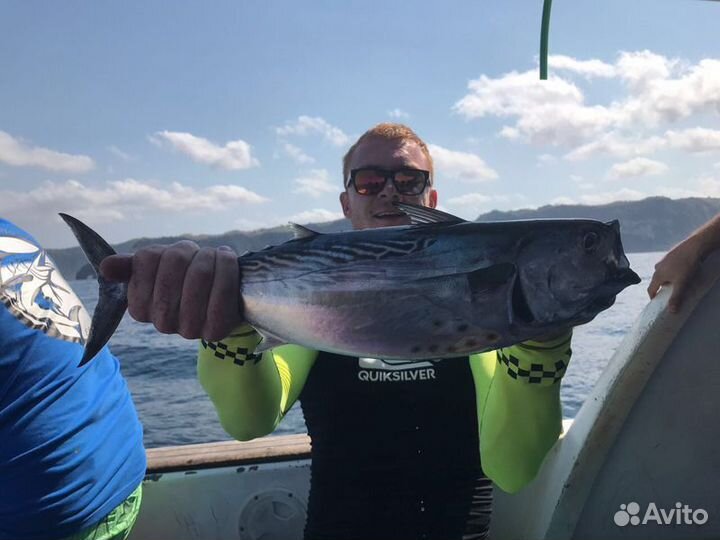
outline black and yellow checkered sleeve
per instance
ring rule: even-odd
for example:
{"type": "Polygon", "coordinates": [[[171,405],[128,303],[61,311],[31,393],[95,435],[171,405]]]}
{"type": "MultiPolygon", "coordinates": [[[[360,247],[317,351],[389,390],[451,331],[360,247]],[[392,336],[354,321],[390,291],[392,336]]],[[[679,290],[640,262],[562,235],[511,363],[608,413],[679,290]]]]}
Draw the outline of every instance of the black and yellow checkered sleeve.
{"type": "Polygon", "coordinates": [[[558,383],[565,374],[572,353],[571,346],[571,333],[548,342],[529,341],[496,351],[498,368],[512,378],[532,385],[549,386],[558,383]]]}
{"type": "Polygon", "coordinates": [[[218,359],[223,360],[231,360],[235,365],[243,366],[247,362],[258,363],[262,358],[262,354],[251,353],[249,348],[245,347],[228,345],[226,342],[208,342],[201,339],[201,346],[218,359]]]}
{"type": "Polygon", "coordinates": [[[260,335],[250,326],[244,325],[226,338],[221,341],[211,342],[200,340],[200,355],[205,358],[212,358],[230,361],[236,365],[241,366],[248,364],[257,364],[262,358],[262,354],[258,354],[254,352],[257,345],[261,339],[260,335]]]}

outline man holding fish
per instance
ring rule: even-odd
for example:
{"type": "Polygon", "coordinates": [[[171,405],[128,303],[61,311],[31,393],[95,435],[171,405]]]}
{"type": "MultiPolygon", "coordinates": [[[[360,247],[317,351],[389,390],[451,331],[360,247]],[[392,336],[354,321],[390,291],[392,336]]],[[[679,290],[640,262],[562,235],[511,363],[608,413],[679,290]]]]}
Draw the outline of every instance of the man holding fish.
{"type": "Polygon", "coordinates": [[[426,145],[408,126],[381,123],[362,135],[343,158],[344,190],[339,197],[344,213],[358,232],[327,236],[296,226],[296,241],[239,258],[230,248],[200,248],[191,242],[145,248],[130,256],[105,257],[99,269],[106,280],[128,282],[128,308],[135,320],[153,323],[159,331],[200,339],[198,377],[214,403],[223,426],[235,439],[246,440],[270,434],[296,401],[300,400],[313,447],[312,478],[305,538],[485,539],[491,522],[492,482],[513,493],[532,480],[561,430],[560,382],[570,359],[571,327],[588,321],[611,305],[617,292],[638,280],[623,255],[617,225],[583,221],[472,224],[438,210],[432,159],[426,145]]]}

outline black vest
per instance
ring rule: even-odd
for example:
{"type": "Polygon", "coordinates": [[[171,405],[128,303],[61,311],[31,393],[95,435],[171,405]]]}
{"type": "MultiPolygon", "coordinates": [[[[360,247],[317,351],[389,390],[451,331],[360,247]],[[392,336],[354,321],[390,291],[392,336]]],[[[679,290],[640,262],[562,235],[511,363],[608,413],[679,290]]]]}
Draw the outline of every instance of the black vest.
{"type": "Polygon", "coordinates": [[[480,463],[475,389],[468,359],[459,358],[416,362],[402,362],[352,358],[320,352],[299,398],[312,444],[312,470],[308,517],[305,532],[305,540],[408,540],[413,539],[450,540],[486,538],[493,495],[491,483],[483,474],[480,463]]]}

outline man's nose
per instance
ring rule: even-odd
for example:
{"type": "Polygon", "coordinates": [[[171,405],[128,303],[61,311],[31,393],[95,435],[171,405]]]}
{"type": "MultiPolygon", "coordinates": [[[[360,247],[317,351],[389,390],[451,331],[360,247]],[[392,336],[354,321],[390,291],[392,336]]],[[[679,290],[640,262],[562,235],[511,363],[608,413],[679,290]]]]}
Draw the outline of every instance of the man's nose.
{"type": "Polygon", "coordinates": [[[384,198],[391,198],[394,200],[400,200],[400,195],[397,191],[391,179],[388,179],[385,185],[382,190],[378,195],[379,197],[384,198]]]}

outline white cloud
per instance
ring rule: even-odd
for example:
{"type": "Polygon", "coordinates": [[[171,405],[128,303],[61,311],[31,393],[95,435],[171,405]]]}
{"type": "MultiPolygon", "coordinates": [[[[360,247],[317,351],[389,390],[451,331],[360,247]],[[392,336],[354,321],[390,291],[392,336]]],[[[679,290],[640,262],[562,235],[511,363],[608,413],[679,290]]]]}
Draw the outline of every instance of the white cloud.
{"type": "Polygon", "coordinates": [[[588,190],[595,189],[595,185],[592,183],[587,181],[583,176],[579,175],[571,174],[569,177],[571,181],[575,183],[578,188],[584,190],[588,190]]]}
{"type": "Polygon", "coordinates": [[[577,204],[575,200],[569,197],[563,196],[552,199],[550,204],[555,205],[572,205],[577,204]]]}
{"type": "Polygon", "coordinates": [[[283,148],[287,155],[291,157],[294,161],[300,164],[310,164],[315,162],[315,159],[308,155],[304,153],[302,149],[296,146],[289,143],[284,143],[283,148]]]}
{"type": "Polygon", "coordinates": [[[648,176],[656,176],[664,173],[668,171],[668,166],[661,162],[641,157],[638,157],[622,163],[615,164],[609,169],[608,178],[617,180],[622,178],[648,176]]]}
{"type": "MultiPolygon", "coordinates": [[[[511,196],[499,194],[500,195],[487,195],[477,192],[468,193],[442,201],[447,204],[447,208],[441,205],[437,208],[452,214],[472,220],[476,218],[478,214],[489,211],[494,208],[501,208],[508,209],[512,206],[511,201],[517,202],[526,198],[518,193],[511,196]]],[[[523,203],[521,207],[527,207],[527,204],[523,203]]]]}
{"type": "Polygon", "coordinates": [[[663,80],[669,78],[674,67],[678,64],[677,60],[671,60],[647,50],[642,51],[630,52],[622,52],[616,64],[617,74],[633,87],[643,88],[653,81],[663,80]]]}
{"type": "Polygon", "coordinates": [[[320,135],[328,142],[336,146],[346,146],[349,142],[349,138],[343,131],[329,123],[321,117],[312,117],[301,115],[295,122],[287,123],[283,126],[275,129],[278,136],[284,137],[292,135],[300,136],[315,135],[320,135]]]}
{"type": "Polygon", "coordinates": [[[580,146],[565,155],[565,159],[573,161],[585,160],[595,155],[604,154],[619,157],[627,157],[651,154],[663,149],[675,149],[695,153],[715,151],[720,150],[720,131],[699,127],[675,131],[670,129],[662,135],[653,135],[645,138],[635,137],[626,137],[615,131],[605,134],[591,142],[580,146]]]}
{"type": "Polygon", "coordinates": [[[590,78],[594,77],[605,78],[613,78],[616,74],[615,67],[611,65],[596,59],[583,61],[575,59],[571,57],[562,55],[550,55],[548,59],[548,64],[552,70],[564,70],[576,73],[590,78]]]}
{"type": "Polygon", "coordinates": [[[640,200],[650,195],[638,191],[626,188],[624,188],[617,191],[611,192],[603,192],[581,195],[580,200],[581,204],[594,205],[600,205],[618,201],[640,200]]]}
{"type": "Polygon", "coordinates": [[[0,131],[0,162],[17,167],[31,167],[40,168],[52,171],[70,173],[85,173],[96,167],[94,162],[89,156],[68,154],[44,148],[32,146],[24,141],[14,137],[4,131],[0,131]]]}
{"type": "Polygon", "coordinates": [[[522,114],[530,108],[540,104],[578,104],[582,102],[582,92],[573,84],[558,77],[551,77],[545,81],[538,81],[536,71],[528,71],[521,73],[514,71],[494,80],[482,74],[479,79],[469,81],[468,86],[470,93],[455,104],[454,110],[467,118],[480,118],[486,116],[510,117],[522,114]]]}
{"type": "Polygon", "coordinates": [[[249,144],[242,140],[229,141],[223,146],[219,146],[206,139],[184,132],[161,131],[156,133],[152,141],[157,143],[161,139],[170,143],[174,148],[187,155],[194,161],[228,170],[241,170],[259,166],[259,161],[252,156],[251,148],[249,144]]]}
{"type": "Polygon", "coordinates": [[[667,131],[665,137],[669,147],[683,150],[691,152],[699,152],[720,151],[720,131],[698,127],[679,131],[667,131]]]}
{"type": "Polygon", "coordinates": [[[298,186],[293,192],[300,193],[308,195],[315,198],[318,198],[327,193],[339,193],[341,190],[341,181],[334,182],[330,179],[330,175],[326,169],[313,169],[306,175],[296,178],[293,182],[298,186]]]}
{"type": "Polygon", "coordinates": [[[468,84],[470,92],[455,104],[454,110],[466,118],[471,119],[493,116],[504,118],[517,118],[515,126],[505,126],[501,132],[501,136],[512,139],[518,139],[521,135],[531,141],[546,144],[572,143],[600,132],[612,124],[612,114],[603,106],[585,106],[583,92],[573,83],[556,76],[551,76],[546,80],[540,81],[535,70],[519,73],[514,71],[497,79],[491,79],[484,75],[468,84]]]}
{"type": "MultiPolygon", "coordinates": [[[[619,115],[618,125],[635,129],[639,127],[655,127],[663,123],[675,122],[699,112],[717,110],[720,105],[720,60],[704,59],[694,65],[688,65],[649,53],[652,60],[650,67],[646,67],[640,75],[634,74],[630,80],[630,97],[616,105],[619,115]]],[[[637,64],[642,64],[647,55],[641,52],[640,61],[633,60],[633,68],[628,68],[626,78],[631,76],[637,64]]]]}
{"type": "Polygon", "coordinates": [[[700,194],[696,196],[705,197],[720,197],[720,177],[714,177],[707,176],[699,178],[698,183],[700,190],[700,194]]]}
{"type": "Polygon", "coordinates": [[[514,127],[508,126],[503,126],[500,131],[499,134],[500,137],[512,140],[520,139],[521,135],[520,130],[514,127]]]}
{"type": "Polygon", "coordinates": [[[687,182],[682,187],[666,186],[656,186],[645,192],[626,188],[621,189],[617,191],[592,193],[580,196],[580,201],[584,204],[605,204],[611,202],[625,200],[637,200],[652,196],[663,196],[675,199],[681,198],[696,197],[702,198],[709,197],[720,197],[720,177],[716,176],[703,176],[687,182]]]}
{"type": "MultiPolygon", "coordinates": [[[[455,104],[454,110],[467,119],[472,119],[492,116],[515,121],[503,126],[499,136],[546,145],[567,145],[580,148],[570,154],[570,159],[581,159],[582,155],[598,151],[596,146],[587,145],[588,141],[608,134],[617,139],[628,138],[618,131],[630,130],[634,133],[656,129],[663,124],[679,121],[698,113],[714,111],[720,108],[720,60],[705,58],[694,64],[664,57],[649,51],[621,52],[613,66],[596,60],[582,61],[567,57],[555,57],[562,69],[589,75],[609,77],[614,73],[614,78],[622,82],[625,94],[606,103],[587,103],[584,93],[577,84],[553,74],[547,81],[539,81],[535,70],[520,73],[513,71],[495,79],[483,75],[469,83],[467,94],[455,104]]],[[[628,149],[616,149],[617,153],[631,154],[628,149]]],[[[642,140],[642,135],[633,137],[642,140]]]]}
{"type": "Polygon", "coordinates": [[[332,211],[324,209],[312,209],[295,214],[290,217],[289,221],[295,223],[303,224],[304,223],[316,223],[336,220],[344,217],[342,212],[338,211],[332,211]]]}
{"type": "Polygon", "coordinates": [[[493,198],[489,196],[478,193],[470,193],[460,196],[448,199],[447,204],[453,207],[481,207],[489,202],[493,200],[493,198]]]}
{"type": "Polygon", "coordinates": [[[30,191],[0,191],[0,215],[22,215],[27,223],[29,215],[44,218],[49,214],[64,212],[79,216],[90,216],[107,221],[118,221],[140,213],[156,212],[175,213],[194,211],[218,211],[266,202],[267,199],[243,187],[232,185],[215,185],[204,188],[197,188],[174,182],[164,187],[131,179],[107,182],[102,187],[86,185],[75,180],[60,182],[49,181],[30,191]]]}
{"type": "Polygon", "coordinates": [[[118,148],[116,145],[111,145],[106,148],[114,155],[125,161],[133,161],[134,157],[118,148]]]}
{"type": "Polygon", "coordinates": [[[410,115],[406,112],[398,108],[396,108],[391,110],[387,113],[391,118],[398,119],[406,119],[410,117],[410,115]]]}
{"type": "Polygon", "coordinates": [[[553,155],[549,154],[542,154],[537,157],[537,166],[540,167],[548,165],[557,162],[557,157],[553,155]]]}
{"type": "Polygon", "coordinates": [[[290,223],[304,224],[313,223],[318,223],[337,220],[344,217],[342,211],[333,211],[325,209],[316,208],[296,213],[292,215],[266,215],[262,218],[250,218],[239,217],[233,221],[233,225],[240,230],[254,231],[260,229],[273,228],[281,226],[286,226],[290,223]]]}
{"type": "Polygon", "coordinates": [[[498,178],[497,172],[488,166],[482,158],[475,154],[450,150],[434,144],[429,144],[428,147],[436,169],[435,174],[436,178],[444,177],[455,178],[469,182],[482,182],[498,178]]]}
{"type": "Polygon", "coordinates": [[[586,160],[595,155],[602,154],[608,154],[614,156],[623,158],[635,156],[651,154],[660,149],[666,147],[667,143],[664,137],[658,136],[653,136],[645,138],[633,137],[626,137],[614,131],[602,135],[589,143],[579,146],[564,156],[565,159],[572,161],[586,160]]]}

